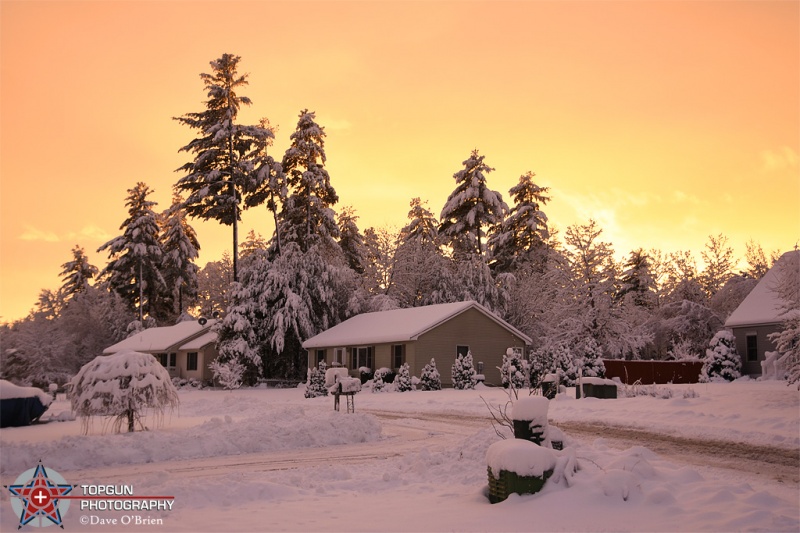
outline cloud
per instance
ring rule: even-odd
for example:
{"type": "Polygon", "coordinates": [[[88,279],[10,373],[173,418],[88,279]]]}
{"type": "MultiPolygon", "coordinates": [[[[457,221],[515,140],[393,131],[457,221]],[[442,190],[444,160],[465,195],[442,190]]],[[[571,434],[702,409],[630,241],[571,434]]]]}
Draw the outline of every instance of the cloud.
{"type": "Polygon", "coordinates": [[[761,168],[762,172],[772,172],[798,168],[800,158],[795,150],[787,146],[782,146],[775,149],[765,149],[760,152],[761,168]]]}
{"type": "Polygon", "coordinates": [[[688,194],[680,190],[673,191],[671,196],[673,202],[678,203],[687,203],[695,205],[699,205],[701,203],[700,199],[696,195],[688,194]]]}
{"type": "Polygon", "coordinates": [[[61,240],[58,235],[53,232],[41,230],[25,224],[23,233],[18,237],[22,240],[29,241],[58,242],[61,240]]]}
{"type": "Polygon", "coordinates": [[[105,230],[93,225],[83,227],[79,232],[71,232],[66,236],[70,239],[77,239],[104,242],[108,241],[111,237],[105,230]]]}

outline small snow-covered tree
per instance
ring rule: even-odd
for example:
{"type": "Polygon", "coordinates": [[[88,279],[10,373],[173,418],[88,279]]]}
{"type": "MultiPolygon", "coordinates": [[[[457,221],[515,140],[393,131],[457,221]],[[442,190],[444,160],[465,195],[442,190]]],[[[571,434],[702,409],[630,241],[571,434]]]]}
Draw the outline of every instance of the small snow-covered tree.
{"type": "Polygon", "coordinates": [[[470,389],[474,389],[477,381],[476,377],[477,373],[474,367],[473,357],[469,349],[466,354],[459,354],[452,366],[452,378],[453,388],[461,390],[470,389]]]}
{"type": "Polygon", "coordinates": [[[432,358],[430,362],[424,366],[420,378],[420,386],[422,391],[441,390],[442,387],[440,374],[436,366],[435,359],[432,358]]]}
{"type": "Polygon", "coordinates": [[[403,392],[412,390],[412,382],[410,372],[410,368],[408,363],[403,363],[399,369],[394,381],[395,389],[398,392],[403,392]]]}
{"type": "Polygon", "coordinates": [[[509,348],[503,356],[501,367],[499,367],[503,387],[515,390],[519,390],[525,387],[527,383],[527,371],[526,366],[520,354],[513,349],[509,348]]]}
{"type": "Polygon", "coordinates": [[[560,343],[554,349],[553,353],[555,370],[559,378],[559,382],[567,386],[576,386],[578,378],[578,367],[575,355],[569,347],[560,343]]]}
{"type": "Polygon", "coordinates": [[[126,351],[106,356],[99,356],[82,367],[76,376],[70,381],[72,410],[84,420],[84,432],[88,432],[88,423],[92,416],[113,416],[112,428],[119,433],[124,426],[130,432],[135,431],[136,422],[143,429],[142,415],[149,410],[155,413],[157,422],[166,409],[173,409],[179,405],[179,397],[167,370],[150,354],[131,351],[126,351]]]}
{"type": "Polygon", "coordinates": [[[581,357],[582,363],[582,376],[587,377],[597,377],[601,378],[605,377],[605,367],[602,358],[602,353],[600,348],[596,341],[590,336],[575,344],[574,352],[581,357]]]}
{"type": "Polygon", "coordinates": [[[327,364],[323,361],[320,361],[318,368],[314,367],[309,368],[307,375],[306,389],[304,394],[305,398],[312,398],[322,396],[327,396],[328,391],[325,385],[325,376],[327,368],[327,364]]]}
{"type": "Polygon", "coordinates": [[[372,389],[372,393],[384,391],[386,384],[385,378],[390,372],[389,368],[382,367],[375,371],[373,375],[373,380],[372,389]]]}
{"type": "Polygon", "coordinates": [[[209,364],[214,380],[220,384],[224,389],[229,390],[237,389],[241,387],[245,368],[237,359],[232,359],[224,362],[216,360],[209,364]]]}
{"type": "Polygon", "coordinates": [[[736,352],[735,339],[732,333],[728,330],[720,330],[711,340],[704,359],[700,377],[700,382],[707,382],[722,379],[729,381],[733,381],[741,376],[741,356],[736,352]]]}
{"type": "Polygon", "coordinates": [[[85,291],[89,285],[89,281],[97,276],[99,272],[98,268],[90,264],[83,248],[77,245],[72,249],[73,260],[63,264],[61,273],[63,284],[61,288],[61,293],[65,301],[68,301],[78,294],[85,291]]]}

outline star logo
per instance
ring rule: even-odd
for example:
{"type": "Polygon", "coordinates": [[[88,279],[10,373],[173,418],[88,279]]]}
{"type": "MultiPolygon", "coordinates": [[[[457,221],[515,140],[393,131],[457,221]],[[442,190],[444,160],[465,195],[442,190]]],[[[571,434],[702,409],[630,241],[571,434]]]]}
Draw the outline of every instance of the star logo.
{"type": "Polygon", "coordinates": [[[18,477],[15,484],[6,487],[16,498],[12,498],[12,507],[20,515],[19,529],[24,525],[30,524],[39,527],[52,524],[43,521],[46,519],[63,529],[62,516],[62,510],[65,514],[70,501],[60,502],[60,499],[70,493],[75,486],[66,483],[63,477],[52,469],[49,474],[40,461],[36,468],[27,471],[18,477]]]}

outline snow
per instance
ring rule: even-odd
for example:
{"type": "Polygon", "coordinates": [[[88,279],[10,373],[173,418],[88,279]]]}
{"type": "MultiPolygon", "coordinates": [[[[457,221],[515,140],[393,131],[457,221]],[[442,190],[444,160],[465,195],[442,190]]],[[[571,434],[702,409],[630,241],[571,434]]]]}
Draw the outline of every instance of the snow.
{"type": "Polygon", "coordinates": [[[539,446],[530,441],[516,438],[498,441],[490,445],[486,454],[486,462],[495,477],[499,477],[501,469],[522,476],[529,477],[533,476],[540,477],[547,471],[555,469],[556,459],[554,452],[550,449],[539,446]]]}
{"type": "MultiPolygon", "coordinates": [[[[218,320],[210,319],[202,326],[199,321],[184,321],[172,326],[160,327],[146,329],[105,349],[103,353],[109,354],[124,351],[134,351],[155,352],[172,350],[177,350],[180,343],[187,343],[199,334],[209,329],[218,320]]],[[[215,339],[216,333],[209,332],[215,339]]],[[[189,349],[182,345],[181,349],[189,349]]],[[[209,334],[203,334],[203,339],[209,334]]],[[[195,346],[194,342],[188,346],[195,346]]],[[[208,343],[204,342],[200,347],[208,343]]]]}
{"type": "MultiPolygon", "coordinates": [[[[800,510],[796,465],[759,472],[743,468],[740,459],[726,459],[727,450],[747,445],[796,456],[800,443],[800,392],[782,382],[741,379],[734,382],[668,386],[675,391],[671,399],[642,396],[613,400],[577,399],[572,388],[549,403],[550,429],[562,425],[565,449],[555,454],[555,473],[538,494],[512,497],[494,506],[487,501],[487,451],[501,440],[492,428],[486,405],[505,405],[509,398],[502,388],[490,388],[355,395],[356,414],[333,411],[332,397],[303,398],[303,389],[180,390],[181,408],[165,418],[162,428],[117,435],[92,432],[82,436],[80,421],[56,422],[58,412],[70,409],[62,395],[50,408],[50,422],[19,428],[4,428],[0,435],[0,477],[6,486],[40,460],[73,484],[101,483],[134,485],[135,495],[174,495],[173,511],[150,514],[164,521],[162,531],[678,531],[800,531],[800,510]],[[707,443],[710,451],[719,450],[721,465],[710,466],[706,456],[670,446],[654,449],[645,442],[625,442],[613,438],[613,428],[628,428],[707,443]],[[598,424],[600,436],[583,436],[568,429],[570,424],[598,424]]],[[[65,531],[102,531],[79,523],[86,514],[118,519],[121,514],[80,511],[76,504],[64,516],[65,531]]],[[[17,530],[18,516],[1,512],[1,531],[17,530]]],[[[4,491],[0,505],[7,512],[9,493],[4,491]]]]}
{"type": "Polygon", "coordinates": [[[515,333],[519,338],[530,341],[528,337],[500,320],[486,308],[473,301],[460,302],[399,309],[361,314],[351,318],[305,341],[302,347],[309,349],[342,346],[375,344],[415,340],[428,331],[471,308],[475,308],[515,333]]]}
{"type": "Polygon", "coordinates": [[[510,415],[512,420],[531,421],[542,421],[547,424],[547,417],[550,401],[546,398],[542,396],[529,396],[518,399],[513,403],[510,415]]]}
{"type": "Polygon", "coordinates": [[[11,399],[38,397],[41,402],[44,406],[49,406],[52,401],[52,396],[47,394],[40,389],[33,387],[24,387],[18,386],[6,380],[0,380],[0,400],[11,399]]]}
{"type": "Polygon", "coordinates": [[[763,277],[725,322],[725,327],[753,326],[763,324],[770,324],[781,322],[784,318],[784,306],[786,305],[773,290],[777,283],[780,266],[791,261],[791,253],[800,255],[800,251],[796,250],[784,254],[763,277]]]}
{"type": "Polygon", "coordinates": [[[581,380],[583,384],[602,385],[610,385],[617,386],[618,384],[616,381],[609,379],[594,377],[582,377],[581,380]]]}

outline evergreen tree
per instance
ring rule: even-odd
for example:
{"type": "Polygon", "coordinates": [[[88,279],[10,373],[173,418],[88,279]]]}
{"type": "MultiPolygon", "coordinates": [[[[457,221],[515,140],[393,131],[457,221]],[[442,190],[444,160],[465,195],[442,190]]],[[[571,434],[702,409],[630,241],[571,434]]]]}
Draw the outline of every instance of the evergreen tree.
{"type": "Polygon", "coordinates": [[[623,265],[625,269],[622,273],[619,280],[620,289],[616,295],[617,299],[624,299],[627,295],[631,295],[633,304],[642,307],[653,308],[656,304],[655,281],[651,273],[650,264],[650,258],[644,250],[640,248],[630,252],[627,262],[623,265]]]}
{"type": "Polygon", "coordinates": [[[315,243],[331,242],[340,235],[332,206],[338,202],[338,195],[331,185],[329,174],[325,168],[326,158],[324,147],[325,130],[315,122],[315,113],[305,109],[300,114],[296,130],[290,137],[291,145],[286,151],[281,164],[290,193],[286,201],[280,223],[280,233],[285,240],[298,243],[302,251],[306,251],[315,243]]]}
{"type": "Polygon", "coordinates": [[[314,367],[309,368],[307,377],[305,393],[304,394],[305,398],[311,398],[328,395],[328,391],[325,385],[325,375],[327,368],[325,361],[321,361],[318,368],[314,367]]]}
{"type": "Polygon", "coordinates": [[[434,215],[427,207],[427,202],[422,202],[419,197],[411,199],[410,206],[411,208],[408,214],[409,223],[401,230],[401,239],[403,243],[413,242],[435,246],[438,244],[438,223],[434,215]]]}
{"type": "Polygon", "coordinates": [[[153,210],[154,202],[146,199],[153,191],[144,183],[140,182],[133,188],[128,190],[126,202],[129,216],[120,227],[124,233],[102,245],[97,252],[108,250],[110,260],[100,276],[107,276],[110,288],[115,291],[134,309],[138,308],[140,321],[143,321],[146,309],[157,314],[158,297],[165,292],[166,283],[161,271],[163,251],[159,236],[160,232],[156,214],[153,210]]]}
{"type": "Polygon", "coordinates": [[[510,348],[503,356],[502,365],[499,369],[501,376],[501,382],[503,387],[518,390],[524,388],[528,379],[528,373],[526,370],[526,365],[523,361],[519,353],[510,348]]]}
{"type": "Polygon", "coordinates": [[[360,274],[364,274],[365,257],[366,253],[364,239],[357,225],[357,221],[359,217],[355,215],[355,211],[351,206],[343,208],[338,218],[338,224],[340,237],[339,244],[351,269],[360,274]]]}
{"type": "Polygon", "coordinates": [[[800,311],[800,258],[800,251],[796,250],[786,253],[773,266],[778,273],[776,282],[772,289],[782,301],[781,308],[783,320],[780,331],[769,335],[770,340],[776,344],[777,351],[781,354],[787,374],[788,384],[798,383],[798,389],[800,389],[800,311]]]}
{"type": "Polygon", "coordinates": [[[238,75],[239,56],[224,53],[219,59],[211,62],[212,73],[201,74],[209,99],[205,104],[206,108],[203,112],[189,113],[174,119],[198,132],[198,136],[179,151],[193,153],[195,158],[178,169],[187,174],[176,182],[176,189],[189,193],[183,205],[189,215],[207,220],[214,219],[225,225],[231,225],[233,230],[233,244],[232,251],[234,280],[238,280],[238,222],[240,218],[240,202],[246,193],[255,189],[258,183],[256,168],[260,155],[259,151],[274,135],[272,129],[260,125],[248,126],[235,124],[241,106],[252,104],[249,98],[238,94],[239,90],[248,84],[247,75],[238,75]]]}
{"type": "Polygon", "coordinates": [[[711,340],[704,359],[700,377],[700,382],[708,382],[719,378],[729,381],[733,381],[741,376],[741,356],[736,352],[735,341],[732,333],[727,330],[720,330],[711,340]]]}
{"type": "Polygon", "coordinates": [[[476,375],[477,373],[474,367],[473,358],[470,350],[465,354],[458,354],[457,358],[452,366],[452,382],[455,389],[463,390],[468,389],[474,389],[477,381],[476,375]]]}
{"type": "Polygon", "coordinates": [[[193,262],[197,259],[200,247],[195,230],[189,225],[182,207],[183,201],[179,194],[174,193],[171,207],[165,213],[161,239],[164,253],[163,263],[164,275],[167,287],[171,292],[173,301],[177,304],[173,311],[179,316],[184,312],[185,307],[184,302],[188,303],[198,296],[198,266],[193,262]]]}
{"type": "Polygon", "coordinates": [[[268,210],[272,213],[275,230],[274,242],[277,253],[281,253],[281,236],[279,230],[279,212],[286,200],[288,192],[287,191],[286,176],[280,163],[276,161],[267,151],[271,147],[276,129],[272,126],[267,118],[262,118],[259,124],[261,128],[272,132],[274,136],[265,136],[257,140],[254,149],[254,158],[256,170],[255,177],[255,182],[251,184],[253,188],[245,198],[245,207],[251,207],[265,204],[268,210]]]}
{"type": "Polygon", "coordinates": [[[587,377],[596,377],[601,378],[605,377],[605,367],[602,358],[602,350],[593,337],[588,337],[578,342],[573,351],[582,359],[582,376],[587,377]]]}
{"type": "Polygon", "coordinates": [[[530,261],[533,253],[540,247],[544,245],[549,237],[549,230],[547,224],[548,218],[541,209],[550,199],[547,195],[549,187],[541,187],[533,182],[534,172],[528,172],[519,177],[519,183],[510,189],[509,193],[514,202],[514,206],[509,212],[507,217],[500,224],[496,226],[489,238],[488,243],[494,267],[502,273],[516,269],[520,262],[530,261]]]}
{"type": "Polygon", "coordinates": [[[494,170],[484,163],[484,156],[479,155],[477,150],[473,150],[469,159],[463,162],[464,168],[453,175],[457,183],[456,188],[450,195],[440,215],[441,223],[438,233],[448,241],[456,256],[463,254],[476,254],[485,260],[484,236],[488,230],[501,223],[508,209],[501,194],[488,188],[485,175],[494,170]]]}
{"type": "Polygon", "coordinates": [[[420,378],[420,386],[423,391],[441,390],[442,386],[440,373],[437,371],[435,360],[432,358],[430,363],[424,366],[420,378]]]}
{"type": "Polygon", "coordinates": [[[394,381],[395,389],[398,392],[404,392],[412,390],[412,382],[410,372],[410,368],[408,363],[403,363],[399,369],[394,381]]]}
{"type": "Polygon", "coordinates": [[[553,355],[555,370],[559,378],[559,382],[565,386],[570,387],[576,386],[578,378],[578,368],[575,355],[569,347],[563,344],[554,346],[553,355]]]}
{"type": "Polygon", "coordinates": [[[89,285],[89,281],[99,274],[98,268],[90,264],[83,248],[77,245],[72,249],[73,260],[63,264],[61,273],[63,284],[60,291],[63,296],[64,300],[68,301],[80,293],[86,291],[89,285]]]}

